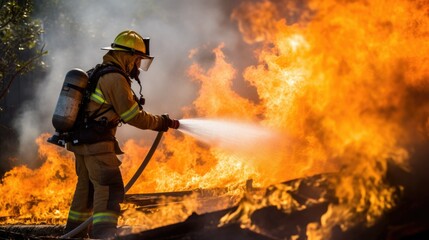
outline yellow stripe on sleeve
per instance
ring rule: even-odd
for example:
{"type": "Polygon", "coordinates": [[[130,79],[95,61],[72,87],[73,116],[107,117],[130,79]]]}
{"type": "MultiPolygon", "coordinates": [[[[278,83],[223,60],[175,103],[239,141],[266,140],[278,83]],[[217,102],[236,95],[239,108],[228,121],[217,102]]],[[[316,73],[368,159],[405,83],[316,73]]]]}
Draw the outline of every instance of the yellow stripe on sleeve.
{"type": "Polygon", "coordinates": [[[120,115],[121,119],[125,122],[127,122],[137,115],[139,112],[139,108],[137,102],[135,102],[130,109],[129,109],[120,115]]]}
{"type": "Polygon", "coordinates": [[[90,98],[97,103],[102,104],[107,103],[107,102],[104,98],[104,96],[100,89],[97,88],[94,93],[92,93],[90,98]]]}

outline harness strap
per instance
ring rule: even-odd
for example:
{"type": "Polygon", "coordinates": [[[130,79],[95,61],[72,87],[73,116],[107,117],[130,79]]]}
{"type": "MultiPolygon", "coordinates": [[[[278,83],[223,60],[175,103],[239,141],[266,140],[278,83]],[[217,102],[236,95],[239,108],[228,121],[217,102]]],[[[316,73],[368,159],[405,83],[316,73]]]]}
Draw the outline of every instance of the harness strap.
{"type": "MultiPolygon", "coordinates": [[[[97,83],[98,85],[99,78],[106,74],[116,72],[114,73],[119,73],[124,76],[127,80],[127,82],[130,82],[128,74],[127,74],[121,69],[117,66],[113,64],[98,64],[90,73],[91,69],[89,72],[90,76],[90,85],[88,93],[90,98],[92,94],[96,91],[97,83]]],[[[98,113],[103,105],[102,103],[100,107],[100,108],[95,111],[91,116],[88,116],[89,119],[94,119],[113,109],[113,107],[111,107],[101,113],[98,113]]],[[[86,101],[89,102],[89,99],[86,101]]]]}
{"type": "Polygon", "coordinates": [[[68,83],[65,83],[64,86],[65,87],[71,88],[80,92],[81,93],[83,93],[85,90],[85,88],[82,88],[78,86],[68,83]]]}

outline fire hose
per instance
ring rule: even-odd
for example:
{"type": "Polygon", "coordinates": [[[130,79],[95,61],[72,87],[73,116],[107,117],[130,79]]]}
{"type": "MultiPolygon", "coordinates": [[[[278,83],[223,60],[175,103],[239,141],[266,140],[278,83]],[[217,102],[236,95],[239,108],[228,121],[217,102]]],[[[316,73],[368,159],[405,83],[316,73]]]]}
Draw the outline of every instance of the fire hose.
{"type": "MultiPolygon", "coordinates": [[[[144,170],[151,159],[162,137],[163,133],[163,132],[159,131],[152,145],[145,158],[133,176],[130,180],[126,185],[124,189],[126,193],[133,185],[140,176],[143,171],[144,170]]],[[[83,230],[92,222],[93,218],[92,216],[85,221],[79,225],[79,226],[67,233],[61,236],[60,239],[62,239],[69,238],[74,236],[83,230]]]]}

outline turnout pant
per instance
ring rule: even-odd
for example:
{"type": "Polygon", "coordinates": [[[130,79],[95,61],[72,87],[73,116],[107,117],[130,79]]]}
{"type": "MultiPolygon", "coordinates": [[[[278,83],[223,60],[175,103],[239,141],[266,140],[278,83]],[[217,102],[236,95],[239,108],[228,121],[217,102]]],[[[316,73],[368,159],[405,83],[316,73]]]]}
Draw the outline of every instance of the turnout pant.
{"type": "Polygon", "coordinates": [[[120,213],[120,207],[119,203],[123,202],[124,196],[124,187],[122,177],[119,168],[121,163],[114,152],[87,155],[83,154],[79,154],[75,152],[75,164],[78,180],[66,225],[65,232],[71,231],[85,221],[88,217],[93,216],[92,226],[78,234],[77,237],[85,237],[89,232],[90,238],[106,238],[115,237],[118,218],[120,213]]]}

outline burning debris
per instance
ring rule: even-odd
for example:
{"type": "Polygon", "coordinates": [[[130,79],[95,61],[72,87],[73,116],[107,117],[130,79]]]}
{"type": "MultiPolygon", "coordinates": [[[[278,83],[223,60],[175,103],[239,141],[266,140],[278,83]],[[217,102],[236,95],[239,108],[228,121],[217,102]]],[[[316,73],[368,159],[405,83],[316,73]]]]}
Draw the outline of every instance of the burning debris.
{"type": "MultiPolygon", "coordinates": [[[[322,174],[294,180],[264,188],[252,188],[249,183],[245,195],[236,206],[200,214],[193,213],[181,221],[148,230],[137,231],[124,224],[120,229],[120,235],[118,239],[226,239],[272,240],[281,239],[299,239],[318,238],[318,232],[323,221],[322,216],[332,207],[341,206],[334,194],[334,186],[330,184],[339,175],[335,174],[322,174]]],[[[417,209],[407,207],[410,203],[421,210],[427,211],[428,207],[424,205],[428,198],[424,199],[413,198],[414,192],[407,196],[399,188],[396,194],[399,206],[394,208],[373,226],[368,227],[363,219],[357,219],[357,225],[345,229],[339,225],[335,226],[332,230],[330,239],[383,239],[396,240],[423,239],[429,235],[428,221],[415,216],[417,209]],[[401,204],[404,199],[408,199],[407,205],[401,204]],[[408,222],[413,219],[412,224],[408,222]]],[[[163,206],[180,205],[192,194],[197,201],[203,204],[208,204],[221,201],[227,192],[223,189],[211,190],[127,195],[126,202],[137,206],[136,210],[144,214],[159,211],[163,206]]],[[[55,239],[62,235],[63,225],[38,225],[11,225],[0,227],[0,239],[20,238],[31,239],[55,239]]],[[[405,178],[407,173],[391,166],[389,171],[391,177],[400,175],[405,178]]]]}
{"type": "MultiPolygon", "coordinates": [[[[223,52],[224,44],[214,49],[215,63],[208,71],[196,63],[189,68],[188,75],[200,85],[199,96],[183,113],[186,118],[202,117],[231,119],[259,123],[264,127],[274,129],[283,139],[278,142],[258,142],[258,146],[242,152],[203,144],[191,137],[177,132],[169,132],[145,172],[131,191],[130,201],[135,207],[124,206],[122,227],[136,226],[121,237],[125,239],[140,239],[144,237],[155,239],[209,239],[215,236],[252,239],[422,239],[429,236],[429,224],[427,219],[429,194],[424,191],[427,183],[429,120],[429,52],[428,37],[429,21],[427,1],[364,1],[289,1],[285,4],[267,0],[258,2],[244,2],[233,14],[246,41],[259,47],[255,53],[259,63],[247,68],[243,75],[246,81],[257,90],[259,100],[253,101],[242,97],[233,90],[233,82],[237,73],[223,52]],[[142,199],[136,201],[136,194],[163,192],[177,192],[217,188],[226,189],[227,193],[211,201],[216,207],[201,206],[200,198],[170,197],[162,204],[147,195],[142,199]],[[253,178],[253,189],[247,192],[244,182],[253,178]],[[150,206],[143,209],[139,204],[150,206]]],[[[46,134],[38,139],[40,155],[47,161],[40,169],[32,170],[25,167],[17,167],[3,176],[1,188],[0,219],[2,224],[34,224],[45,223],[64,224],[75,179],[72,157],[66,152],[45,144],[46,134]]],[[[147,150],[146,143],[129,140],[124,147],[126,154],[123,158],[122,170],[125,180],[129,179],[147,150]]]]}
{"type": "MultiPolygon", "coordinates": [[[[144,238],[157,239],[181,239],[185,237],[192,239],[213,239],[213,237],[225,239],[235,239],[241,236],[247,239],[278,239],[298,234],[297,229],[304,227],[310,221],[316,221],[327,208],[327,199],[326,176],[321,175],[310,178],[291,181],[281,184],[274,185],[265,189],[253,188],[248,180],[246,195],[237,206],[200,214],[192,213],[183,221],[145,231],[131,231],[126,225],[122,226],[120,239],[140,239],[144,238]],[[267,228],[271,227],[276,228],[279,221],[266,222],[266,215],[275,214],[277,220],[285,220],[277,217],[289,218],[288,225],[276,230],[267,228]],[[300,215],[305,211],[309,211],[312,217],[306,216],[300,219],[296,217],[300,215]],[[255,222],[256,226],[250,227],[250,218],[255,222]],[[283,195],[288,195],[286,201],[283,195]]],[[[177,204],[183,206],[183,204],[191,194],[202,205],[214,205],[224,201],[229,201],[224,197],[228,196],[226,189],[216,189],[214,190],[204,190],[180,192],[145,194],[134,194],[126,196],[126,204],[135,204],[137,211],[147,214],[159,211],[164,206],[170,206],[177,204]]],[[[22,236],[38,238],[55,238],[62,234],[62,227],[49,225],[14,225],[0,228],[0,239],[12,236],[22,236]]]]}

